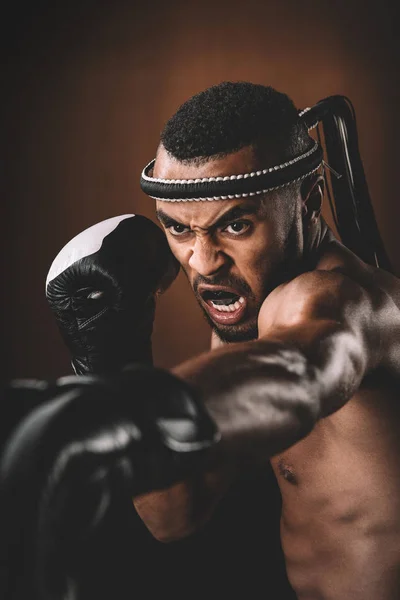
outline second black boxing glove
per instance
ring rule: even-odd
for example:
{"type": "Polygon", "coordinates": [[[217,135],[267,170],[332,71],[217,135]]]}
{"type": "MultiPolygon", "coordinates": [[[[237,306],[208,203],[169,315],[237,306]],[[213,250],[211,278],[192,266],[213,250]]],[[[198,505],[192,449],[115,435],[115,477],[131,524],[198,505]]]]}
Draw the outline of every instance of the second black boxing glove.
{"type": "Polygon", "coordinates": [[[156,296],[167,289],[178,274],[179,265],[170,250],[164,234],[160,228],[144,216],[128,214],[111,218],[96,224],[77,235],[61,250],[51,265],[46,282],[46,296],[59,328],[72,357],[72,365],[76,374],[116,372],[125,365],[134,362],[152,364],[151,339],[155,309],[156,296]]]}
{"type": "MultiPolygon", "coordinates": [[[[85,561],[90,561],[93,541],[105,518],[113,495],[124,493],[128,499],[137,494],[171,485],[201,466],[209,450],[219,439],[218,431],[191,387],[167,372],[149,367],[135,366],[117,377],[105,379],[92,376],[66,378],[58,384],[59,397],[37,408],[24,419],[7,443],[0,467],[0,528],[2,532],[0,547],[0,596],[6,600],[21,600],[27,597],[37,600],[88,600],[93,597],[102,597],[95,581],[87,580],[87,573],[94,571],[85,567],[85,561]]],[[[111,565],[118,548],[108,548],[107,540],[102,540],[111,565]]]]}

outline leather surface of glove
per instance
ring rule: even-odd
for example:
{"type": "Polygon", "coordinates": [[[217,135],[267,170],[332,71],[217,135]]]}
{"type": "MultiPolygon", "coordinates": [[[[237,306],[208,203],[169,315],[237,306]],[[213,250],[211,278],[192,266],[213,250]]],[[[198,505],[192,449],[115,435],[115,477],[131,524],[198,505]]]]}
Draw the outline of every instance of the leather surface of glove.
{"type": "Polygon", "coordinates": [[[80,590],[89,586],[79,579],[85,575],[84,562],[90,559],[90,547],[107,516],[114,495],[130,500],[134,495],[171,485],[202,465],[208,450],[219,440],[218,431],[191,387],[166,371],[134,365],[119,376],[111,378],[88,376],[62,378],[56,385],[58,396],[35,409],[22,421],[6,444],[0,467],[0,528],[1,532],[0,553],[1,577],[0,597],[6,600],[19,600],[25,597],[39,600],[83,600],[80,590]]]}
{"type": "Polygon", "coordinates": [[[54,385],[47,381],[36,379],[16,379],[1,387],[0,394],[0,457],[5,443],[14,430],[22,420],[25,417],[33,410],[53,396],[55,391],[54,385]]]}
{"type": "Polygon", "coordinates": [[[134,362],[152,364],[151,340],[157,295],[165,292],[178,274],[179,265],[169,248],[165,235],[159,227],[146,217],[138,215],[121,215],[98,223],[80,233],[64,246],[52,263],[46,282],[46,296],[72,360],[72,365],[76,374],[118,372],[124,365],[134,362]]]}

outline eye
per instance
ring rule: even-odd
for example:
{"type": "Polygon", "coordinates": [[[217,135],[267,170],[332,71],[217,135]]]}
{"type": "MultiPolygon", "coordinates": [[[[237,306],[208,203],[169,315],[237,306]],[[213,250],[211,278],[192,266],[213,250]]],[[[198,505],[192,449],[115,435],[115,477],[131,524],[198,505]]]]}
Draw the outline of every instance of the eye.
{"type": "Polygon", "coordinates": [[[176,223],[167,227],[167,230],[174,236],[180,236],[189,232],[190,231],[189,227],[187,227],[181,224],[176,223]]]}
{"type": "Polygon", "coordinates": [[[248,231],[251,226],[251,222],[242,220],[240,221],[235,221],[226,226],[223,230],[225,232],[229,233],[229,234],[238,236],[248,232],[248,231]]]}

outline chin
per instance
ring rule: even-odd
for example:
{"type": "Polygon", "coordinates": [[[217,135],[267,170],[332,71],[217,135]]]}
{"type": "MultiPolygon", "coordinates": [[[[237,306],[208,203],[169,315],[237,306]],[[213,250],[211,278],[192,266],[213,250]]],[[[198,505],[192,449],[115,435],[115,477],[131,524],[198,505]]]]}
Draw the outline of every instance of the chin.
{"type": "Polygon", "coordinates": [[[258,331],[257,322],[249,322],[249,323],[237,326],[226,326],[226,327],[214,324],[213,322],[212,326],[213,330],[221,341],[225,343],[234,343],[252,341],[258,339],[258,331]]]}

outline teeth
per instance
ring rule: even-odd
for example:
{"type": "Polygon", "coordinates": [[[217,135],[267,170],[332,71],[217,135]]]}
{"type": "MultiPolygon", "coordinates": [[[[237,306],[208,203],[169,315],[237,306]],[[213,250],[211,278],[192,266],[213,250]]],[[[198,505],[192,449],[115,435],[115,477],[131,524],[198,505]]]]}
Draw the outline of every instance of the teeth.
{"type": "Polygon", "coordinates": [[[228,306],[224,305],[218,305],[213,303],[215,302],[211,301],[212,306],[216,309],[221,312],[225,312],[229,311],[229,310],[228,306]]]}
{"type": "Polygon", "coordinates": [[[224,312],[233,312],[239,309],[241,306],[245,301],[243,297],[240,297],[236,302],[228,305],[224,305],[216,304],[215,305],[213,301],[211,301],[212,306],[219,311],[224,312]]]}

